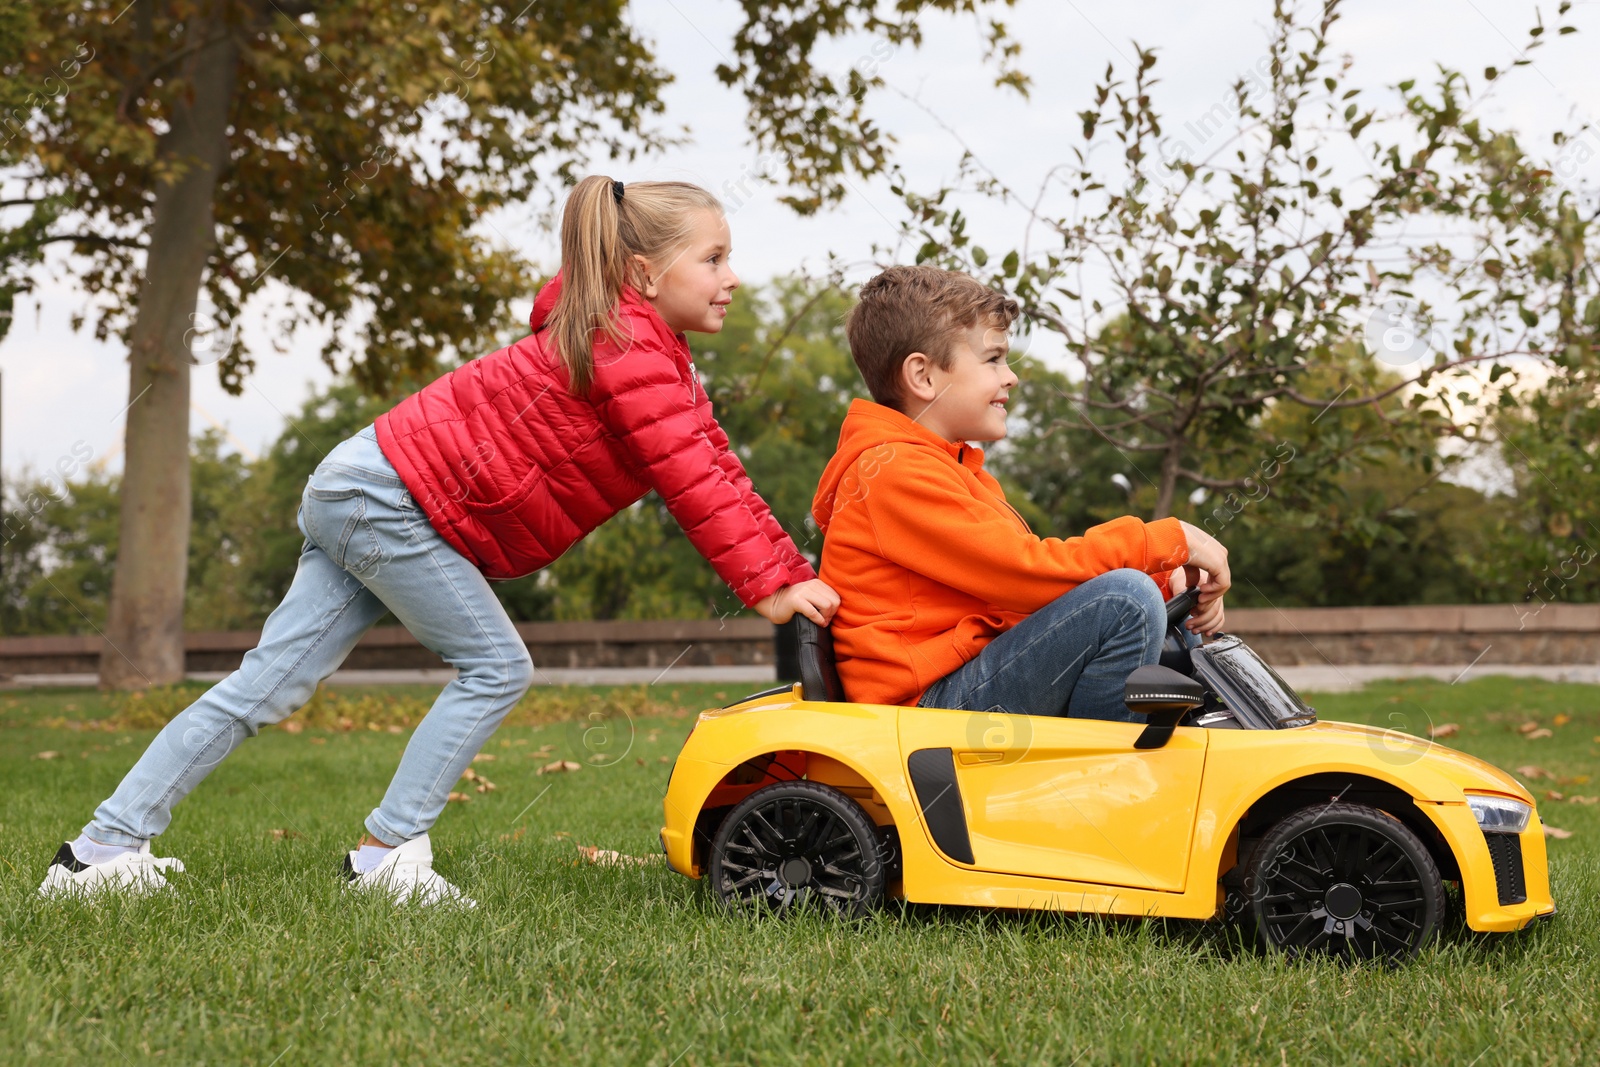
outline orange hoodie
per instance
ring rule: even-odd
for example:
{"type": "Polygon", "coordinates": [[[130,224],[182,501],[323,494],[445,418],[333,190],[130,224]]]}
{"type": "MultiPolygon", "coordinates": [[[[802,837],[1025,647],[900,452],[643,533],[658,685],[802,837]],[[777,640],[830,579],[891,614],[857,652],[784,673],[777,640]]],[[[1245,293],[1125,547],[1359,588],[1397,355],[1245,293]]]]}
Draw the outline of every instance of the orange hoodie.
{"type": "Polygon", "coordinates": [[[825,535],[820,577],[838,591],[842,602],[831,627],[839,675],[851,701],[912,706],[933,683],[977,656],[989,641],[1082,582],[1113,569],[1131,568],[1153,574],[1166,596],[1166,573],[1188,561],[1186,538],[1177,518],[1150,522],[1126,515],[1065,540],[1037,537],[1007,501],[999,483],[983,469],[983,450],[946,440],[893,409],[861,399],[853,401],[842,427],[837,451],[825,470],[813,502],[813,515],[825,535]]]}

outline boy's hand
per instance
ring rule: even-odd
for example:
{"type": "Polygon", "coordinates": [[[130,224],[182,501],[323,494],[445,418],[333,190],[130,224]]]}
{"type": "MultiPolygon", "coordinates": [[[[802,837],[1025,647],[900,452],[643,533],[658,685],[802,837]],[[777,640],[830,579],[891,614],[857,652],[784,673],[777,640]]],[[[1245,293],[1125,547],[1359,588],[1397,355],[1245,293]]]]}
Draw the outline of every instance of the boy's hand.
{"type": "Polygon", "coordinates": [[[786,586],[753,605],[753,609],[775,624],[787,623],[797,611],[820,626],[828,625],[839,607],[840,598],[833,588],[819,579],[813,579],[791,586],[786,586]]]}
{"type": "MultiPolygon", "coordinates": [[[[1221,630],[1224,624],[1223,603],[1220,597],[1205,607],[1196,607],[1185,622],[1185,627],[1196,634],[1213,634],[1221,630]]],[[[1169,579],[1172,595],[1177,596],[1193,586],[1203,587],[1207,579],[1206,572],[1197,567],[1185,566],[1171,572],[1169,579]]]]}
{"type": "Polygon", "coordinates": [[[1222,597],[1231,586],[1227,549],[1214,537],[1188,522],[1181,522],[1189,552],[1188,565],[1199,569],[1199,602],[1187,625],[1193,632],[1214,633],[1222,626],[1222,597]]]}

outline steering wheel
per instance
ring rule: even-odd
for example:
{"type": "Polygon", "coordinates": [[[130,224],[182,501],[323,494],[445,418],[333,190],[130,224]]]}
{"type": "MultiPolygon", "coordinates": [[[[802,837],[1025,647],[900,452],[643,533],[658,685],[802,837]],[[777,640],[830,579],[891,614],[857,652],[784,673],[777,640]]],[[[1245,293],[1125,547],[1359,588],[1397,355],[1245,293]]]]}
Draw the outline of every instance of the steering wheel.
{"type": "Polygon", "coordinates": [[[1166,603],[1166,613],[1168,629],[1177,628],[1192,611],[1198,602],[1198,589],[1191,587],[1169,599],[1166,603]]]}
{"type": "Polygon", "coordinates": [[[1158,661],[1161,665],[1192,676],[1192,666],[1188,636],[1183,629],[1182,623],[1198,603],[1198,589],[1192,586],[1165,602],[1167,628],[1162,643],[1162,650],[1158,661]]]}

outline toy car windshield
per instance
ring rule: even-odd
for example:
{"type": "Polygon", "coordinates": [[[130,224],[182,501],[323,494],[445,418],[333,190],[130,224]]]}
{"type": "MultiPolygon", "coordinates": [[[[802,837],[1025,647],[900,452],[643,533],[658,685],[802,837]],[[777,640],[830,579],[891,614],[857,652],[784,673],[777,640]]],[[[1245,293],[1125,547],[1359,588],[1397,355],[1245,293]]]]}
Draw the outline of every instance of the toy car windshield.
{"type": "Polygon", "coordinates": [[[1308,725],[1316,721],[1316,714],[1275,671],[1238,638],[1224,635],[1217,640],[1193,651],[1193,662],[1196,670],[1226,706],[1235,712],[1243,725],[1259,728],[1278,729],[1308,725]]]}

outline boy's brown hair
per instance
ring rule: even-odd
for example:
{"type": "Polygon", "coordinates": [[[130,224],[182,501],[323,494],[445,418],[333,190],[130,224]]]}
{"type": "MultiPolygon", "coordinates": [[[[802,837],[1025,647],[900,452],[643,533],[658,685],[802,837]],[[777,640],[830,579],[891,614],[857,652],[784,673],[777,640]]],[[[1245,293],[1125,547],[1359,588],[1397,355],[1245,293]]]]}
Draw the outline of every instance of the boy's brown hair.
{"type": "Polygon", "coordinates": [[[947,370],[953,365],[955,343],[959,334],[985,321],[994,323],[995,328],[1009,329],[1021,310],[1016,301],[964,273],[927,266],[893,266],[862,285],[858,302],[846,319],[846,333],[853,358],[875,402],[900,410],[900,369],[906,358],[916,351],[925,354],[940,368],[947,370]]]}

